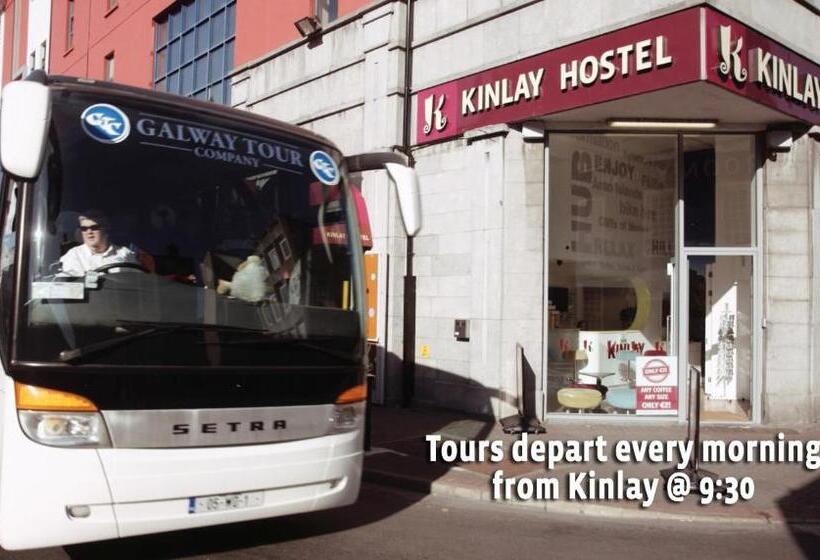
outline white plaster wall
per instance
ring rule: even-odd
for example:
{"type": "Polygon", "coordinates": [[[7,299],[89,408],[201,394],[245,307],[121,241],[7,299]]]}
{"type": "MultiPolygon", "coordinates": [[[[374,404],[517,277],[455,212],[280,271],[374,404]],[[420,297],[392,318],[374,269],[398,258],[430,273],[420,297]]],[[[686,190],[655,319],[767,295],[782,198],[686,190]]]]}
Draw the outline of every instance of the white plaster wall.
{"type": "MultiPolygon", "coordinates": [[[[27,66],[30,66],[30,54],[34,52],[36,61],[35,66],[39,65],[41,56],[44,56],[45,66],[40,69],[48,70],[48,44],[50,32],[51,8],[51,0],[29,0],[28,26],[27,33],[27,49],[26,54],[27,66]],[[45,52],[43,52],[42,43],[45,43],[45,52]]],[[[36,68],[28,67],[28,72],[36,68]]]]}

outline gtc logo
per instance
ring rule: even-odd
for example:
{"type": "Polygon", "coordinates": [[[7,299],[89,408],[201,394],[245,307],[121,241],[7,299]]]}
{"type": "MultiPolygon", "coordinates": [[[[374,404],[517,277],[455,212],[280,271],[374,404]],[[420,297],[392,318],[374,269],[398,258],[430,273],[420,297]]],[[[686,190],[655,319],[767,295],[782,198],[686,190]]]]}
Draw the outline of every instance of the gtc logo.
{"type": "Polygon", "coordinates": [[[89,136],[98,141],[104,143],[112,144],[121,142],[127,138],[130,132],[130,121],[123,111],[112,105],[101,103],[87,107],[83,112],[81,116],[81,123],[84,130],[89,136]]]}
{"type": "Polygon", "coordinates": [[[86,118],[86,122],[90,125],[101,129],[107,135],[111,137],[116,137],[122,131],[123,123],[114,118],[106,116],[100,113],[91,113],[86,118]]]}
{"type": "Polygon", "coordinates": [[[442,110],[446,100],[446,95],[444,94],[437,96],[434,94],[427,97],[424,102],[424,111],[425,115],[424,134],[429,135],[434,128],[436,132],[442,131],[446,126],[448,121],[447,117],[443,115],[442,110]]]}
{"type": "Polygon", "coordinates": [[[313,173],[323,184],[331,186],[339,184],[340,174],[335,162],[330,155],[322,151],[314,151],[309,158],[310,166],[313,173]]]}
{"type": "Polygon", "coordinates": [[[731,26],[720,26],[719,39],[719,54],[720,58],[719,71],[722,75],[729,77],[730,75],[736,82],[741,83],[746,81],[748,75],[747,70],[743,67],[740,55],[743,45],[743,37],[739,37],[735,43],[733,49],[731,38],[731,26]]]}

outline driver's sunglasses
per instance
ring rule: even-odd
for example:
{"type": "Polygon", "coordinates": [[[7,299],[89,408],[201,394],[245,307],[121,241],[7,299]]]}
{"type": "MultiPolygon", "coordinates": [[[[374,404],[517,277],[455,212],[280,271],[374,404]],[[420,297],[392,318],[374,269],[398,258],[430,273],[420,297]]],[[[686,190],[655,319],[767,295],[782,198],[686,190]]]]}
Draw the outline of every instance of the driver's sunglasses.
{"type": "Polygon", "coordinates": [[[96,224],[92,225],[86,226],[79,226],[80,231],[84,232],[89,231],[98,231],[102,229],[100,225],[96,224]]]}

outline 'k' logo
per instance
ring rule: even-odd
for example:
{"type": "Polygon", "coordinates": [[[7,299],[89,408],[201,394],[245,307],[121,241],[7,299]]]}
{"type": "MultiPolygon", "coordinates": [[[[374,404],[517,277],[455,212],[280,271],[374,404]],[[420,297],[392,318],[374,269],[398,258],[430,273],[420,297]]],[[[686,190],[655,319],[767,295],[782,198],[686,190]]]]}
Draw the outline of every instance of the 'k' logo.
{"type": "Polygon", "coordinates": [[[433,129],[438,132],[442,130],[446,127],[448,121],[447,117],[442,114],[442,109],[446,99],[446,95],[442,94],[438,97],[438,101],[436,104],[436,95],[434,94],[427,97],[424,102],[425,116],[424,134],[429,135],[433,129]]]}
{"type": "Polygon", "coordinates": [[[747,71],[742,65],[740,54],[743,43],[743,38],[739,37],[736,42],[733,49],[731,38],[731,26],[720,26],[719,45],[719,53],[720,59],[719,72],[726,77],[731,76],[737,82],[745,82],[747,78],[747,71]]]}

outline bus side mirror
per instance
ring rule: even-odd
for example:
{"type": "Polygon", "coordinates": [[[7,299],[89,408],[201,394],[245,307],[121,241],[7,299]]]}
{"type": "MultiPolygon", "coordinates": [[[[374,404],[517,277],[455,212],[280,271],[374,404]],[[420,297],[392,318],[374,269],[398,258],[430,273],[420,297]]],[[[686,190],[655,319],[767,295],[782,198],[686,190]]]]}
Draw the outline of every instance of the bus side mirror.
{"type": "Polygon", "coordinates": [[[408,236],[414,236],[419,230],[421,226],[420,198],[418,178],[414,168],[394,163],[386,163],[385,167],[396,186],[398,195],[401,214],[405,230],[408,236]]]}
{"type": "Polygon", "coordinates": [[[33,179],[38,175],[44,155],[50,117],[50,90],[46,85],[32,81],[14,81],[4,86],[0,100],[0,162],[7,172],[22,179],[33,179]]]}
{"type": "Polygon", "coordinates": [[[408,236],[413,236],[420,230],[421,224],[420,195],[418,178],[415,169],[408,166],[405,156],[390,152],[354,155],[344,159],[349,172],[355,172],[382,169],[386,169],[397,190],[401,215],[405,230],[408,236]]]}

